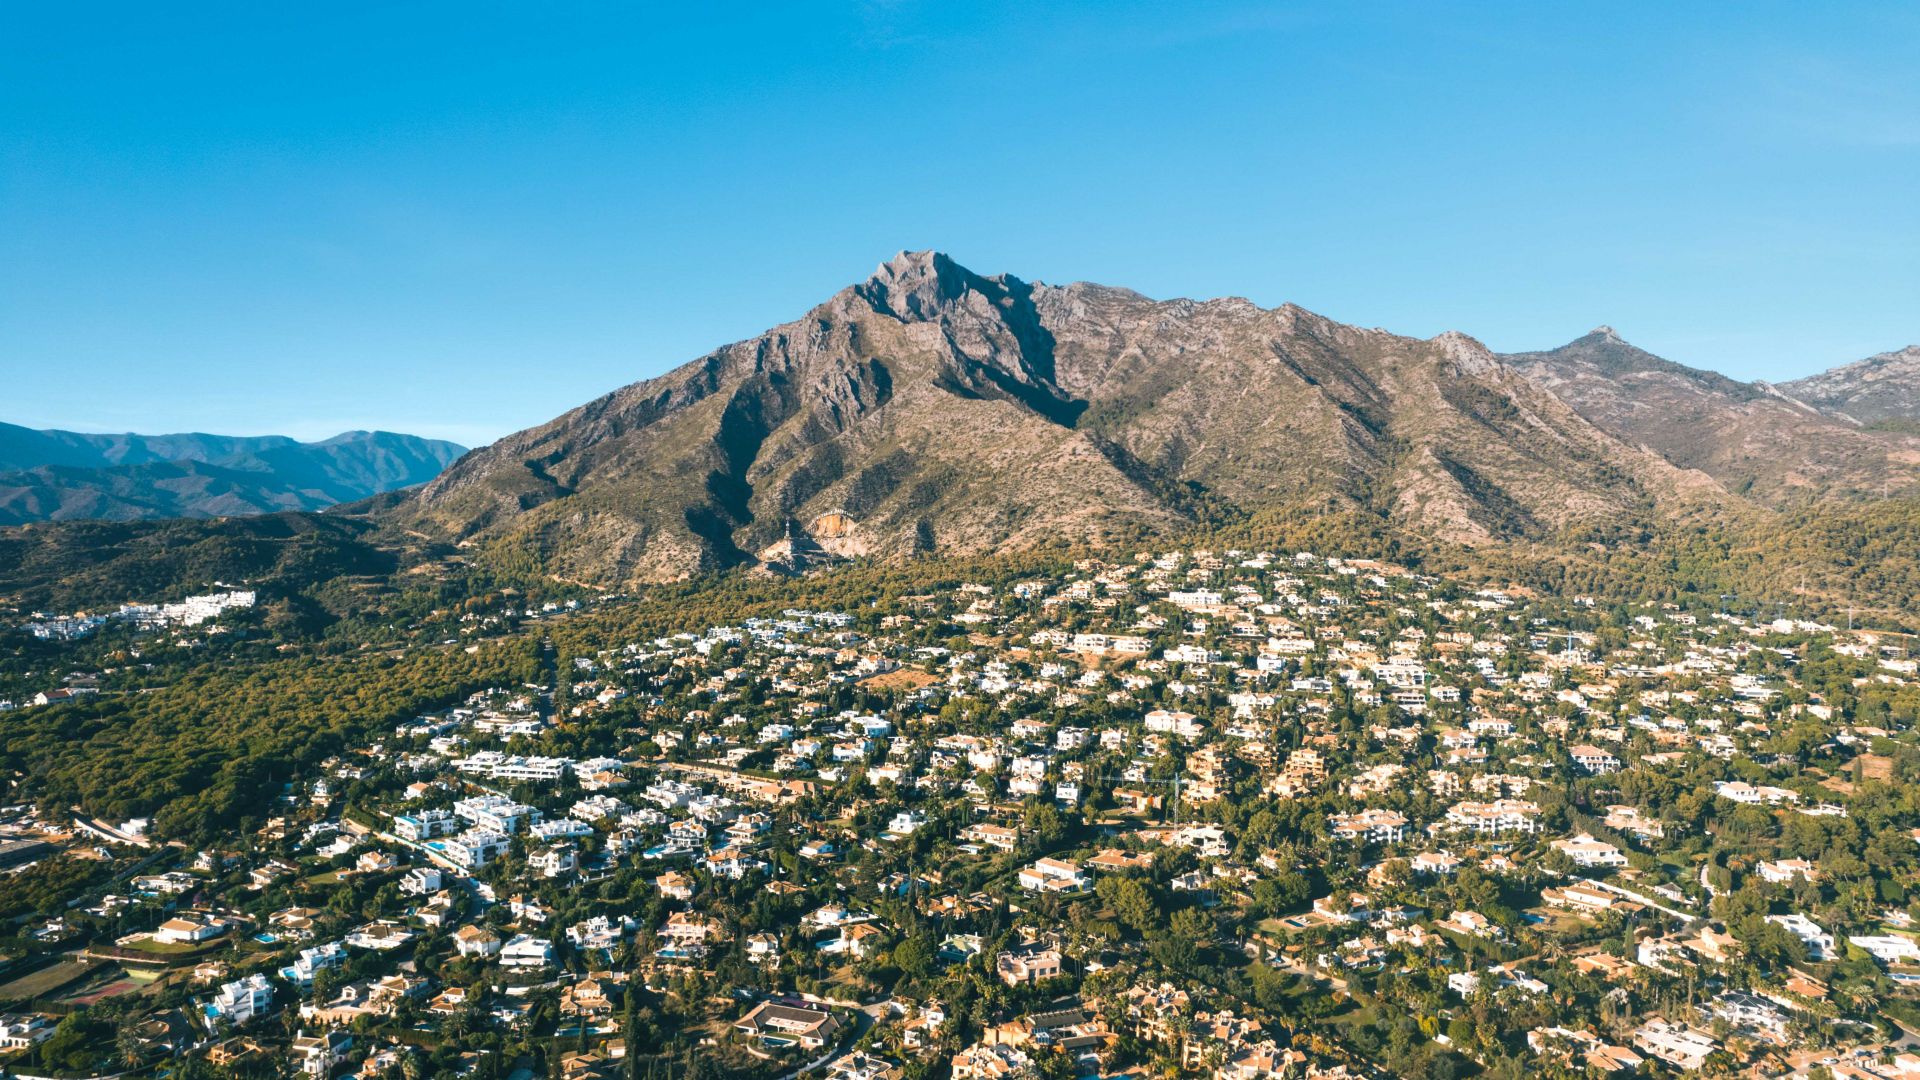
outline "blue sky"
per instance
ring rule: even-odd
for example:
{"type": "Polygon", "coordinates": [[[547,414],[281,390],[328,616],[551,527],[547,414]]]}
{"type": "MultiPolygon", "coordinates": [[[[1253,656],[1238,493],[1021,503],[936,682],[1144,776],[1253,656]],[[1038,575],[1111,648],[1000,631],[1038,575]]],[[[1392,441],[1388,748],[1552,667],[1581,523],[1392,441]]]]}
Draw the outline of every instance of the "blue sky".
{"type": "Polygon", "coordinates": [[[637,4],[45,4],[14,7],[0,45],[0,419],[34,426],[322,435],[367,426],[483,442],[800,314],[901,248],[939,248],[980,272],[1128,285],[1153,296],[1239,295],[1421,336],[1459,328],[1504,351],[1554,346],[1602,322],[1666,357],[1748,378],[1786,379],[1920,340],[1920,8],[1904,4],[960,4],[899,1],[651,10],[637,4]]]}

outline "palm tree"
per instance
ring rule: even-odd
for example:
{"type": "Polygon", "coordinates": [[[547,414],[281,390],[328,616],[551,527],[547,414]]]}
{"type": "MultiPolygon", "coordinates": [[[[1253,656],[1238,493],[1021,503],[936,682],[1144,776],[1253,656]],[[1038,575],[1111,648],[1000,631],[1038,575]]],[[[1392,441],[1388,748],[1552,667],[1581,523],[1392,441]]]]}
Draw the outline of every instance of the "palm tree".
{"type": "Polygon", "coordinates": [[[142,1043],[137,1034],[137,1021],[133,1016],[129,1015],[122,1018],[116,1032],[115,1043],[117,1053],[124,1064],[130,1068],[138,1067],[144,1056],[142,1043]]]}

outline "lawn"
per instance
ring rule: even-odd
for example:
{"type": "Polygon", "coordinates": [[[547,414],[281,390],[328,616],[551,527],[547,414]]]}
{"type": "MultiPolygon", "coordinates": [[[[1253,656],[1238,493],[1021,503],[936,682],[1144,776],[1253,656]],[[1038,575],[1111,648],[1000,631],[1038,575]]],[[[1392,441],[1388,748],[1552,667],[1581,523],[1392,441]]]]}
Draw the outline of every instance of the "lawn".
{"type": "Polygon", "coordinates": [[[146,938],[127,943],[121,948],[162,956],[175,956],[210,950],[228,944],[224,941],[197,943],[181,943],[161,942],[151,938],[146,938]]]}
{"type": "Polygon", "coordinates": [[[0,1000],[23,1000],[40,997],[57,990],[79,979],[102,965],[90,961],[78,960],[64,960],[0,986],[0,1000]]]}

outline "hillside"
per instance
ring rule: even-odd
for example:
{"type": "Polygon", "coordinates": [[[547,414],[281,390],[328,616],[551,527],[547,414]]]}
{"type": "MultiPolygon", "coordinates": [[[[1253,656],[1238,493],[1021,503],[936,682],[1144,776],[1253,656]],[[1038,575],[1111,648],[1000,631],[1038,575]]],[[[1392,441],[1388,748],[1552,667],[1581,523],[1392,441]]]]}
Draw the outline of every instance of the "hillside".
{"type": "Polygon", "coordinates": [[[346,575],[392,574],[398,564],[393,550],[367,541],[373,526],[360,519],[333,514],[277,513],[233,519],[149,521],[79,521],[37,524],[0,529],[0,608],[64,611],[109,608],[128,602],[167,599],[216,581],[286,583],[286,592],[346,575]]]}
{"type": "Polygon", "coordinates": [[[1437,539],[1471,545],[1499,540],[1595,537],[1730,502],[1712,481],[1607,433],[1461,333],[1420,340],[1340,324],[1290,305],[1266,310],[1242,299],[1155,301],[1126,290],[1082,283],[1054,286],[974,273],[935,252],[903,254],[796,320],[599,399],[467,456],[392,512],[399,522],[455,540],[527,552],[559,575],[613,583],[660,579],[754,562],[758,553],[789,546],[788,526],[837,554],[969,553],[1055,541],[1093,542],[1304,507],[1354,507],[1437,539]]]}
{"type": "Polygon", "coordinates": [[[1781,389],[1800,400],[1869,425],[1900,426],[1900,422],[1920,422],[1920,345],[1911,345],[1903,349],[1886,352],[1809,377],[1781,384],[1781,389]]]}
{"type": "Polygon", "coordinates": [[[1680,467],[1701,470],[1730,490],[1774,507],[1832,496],[1910,489],[1920,475],[1920,438],[1901,432],[1865,431],[1855,422],[1764,384],[1744,382],[1668,361],[1631,345],[1605,326],[1555,350],[1505,355],[1502,359],[1570,404],[1592,423],[1622,440],[1647,447],[1680,467]]]}
{"type": "Polygon", "coordinates": [[[198,434],[149,436],[133,434],[100,435],[60,431],[35,431],[10,424],[0,427],[0,524],[66,520],[129,520],[246,515],[289,510],[314,510],[417,484],[433,477],[464,450],[452,443],[384,432],[349,432],[321,442],[303,443],[284,437],[234,437],[198,434]]]}

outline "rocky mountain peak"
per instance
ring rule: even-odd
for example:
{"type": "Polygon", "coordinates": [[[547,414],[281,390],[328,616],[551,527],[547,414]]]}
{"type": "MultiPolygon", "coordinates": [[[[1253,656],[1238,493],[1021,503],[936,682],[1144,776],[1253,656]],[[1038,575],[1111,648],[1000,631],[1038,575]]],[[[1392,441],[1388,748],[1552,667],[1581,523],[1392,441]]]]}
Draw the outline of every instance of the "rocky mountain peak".
{"type": "Polygon", "coordinates": [[[1448,330],[1430,340],[1439,347],[1446,356],[1468,373],[1481,374],[1491,370],[1498,365],[1497,359],[1485,344],[1465,333],[1455,330],[1448,330]]]}
{"type": "Polygon", "coordinates": [[[963,267],[943,253],[931,250],[901,252],[878,267],[866,282],[853,287],[853,293],[865,300],[877,311],[907,321],[929,320],[954,303],[963,299],[969,291],[980,291],[987,281],[963,267]]]}

